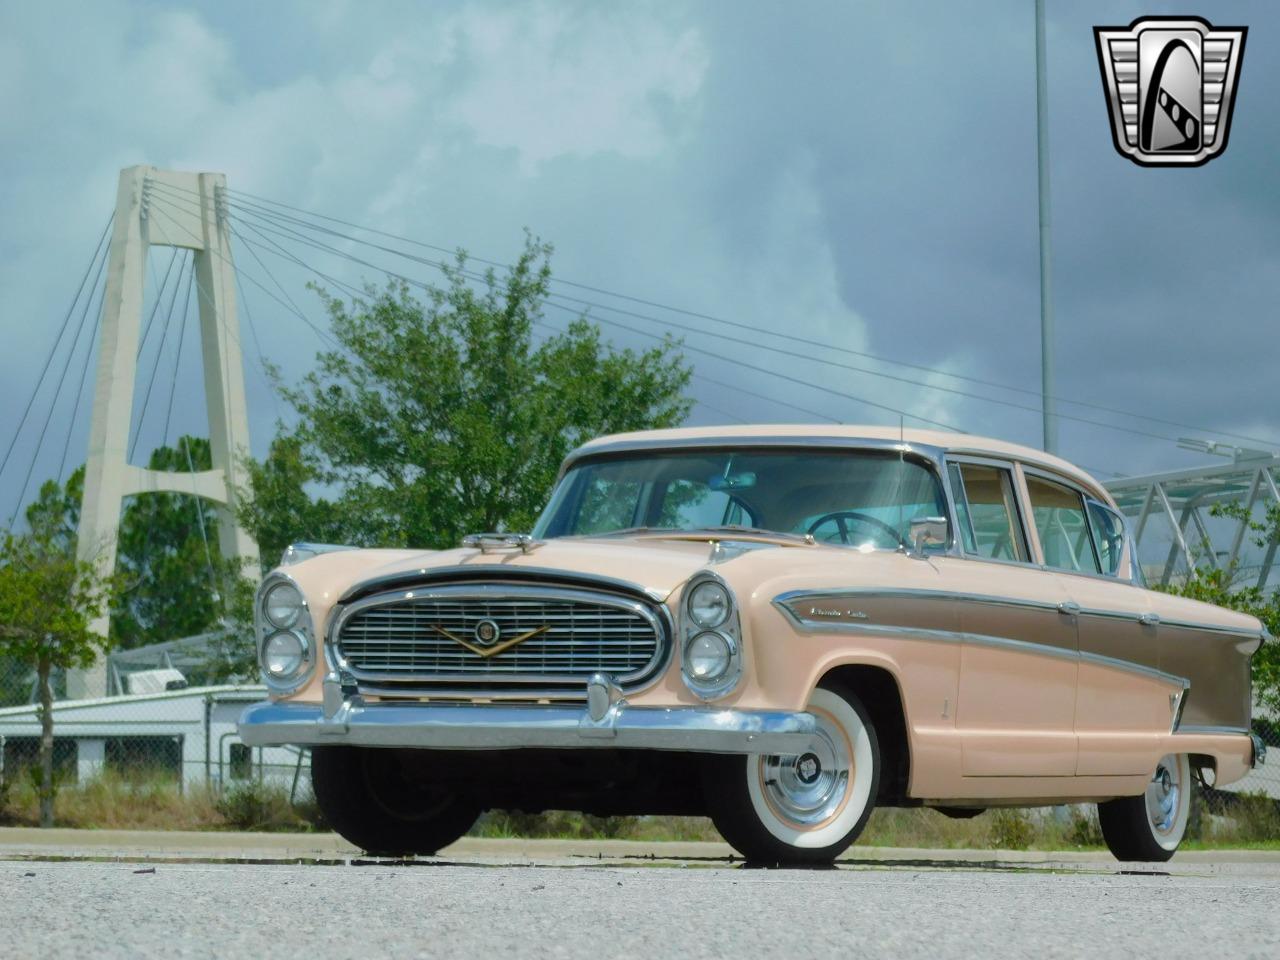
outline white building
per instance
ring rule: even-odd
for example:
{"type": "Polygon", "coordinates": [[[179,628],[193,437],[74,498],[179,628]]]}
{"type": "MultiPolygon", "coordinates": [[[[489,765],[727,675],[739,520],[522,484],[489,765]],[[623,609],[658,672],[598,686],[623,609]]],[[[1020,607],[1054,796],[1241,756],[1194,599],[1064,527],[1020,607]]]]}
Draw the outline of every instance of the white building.
{"type": "MultiPolygon", "coordinates": [[[[207,780],[218,784],[258,776],[293,781],[307,765],[302,751],[295,748],[249,748],[240,742],[235,725],[246,706],[266,697],[266,689],[258,685],[224,685],[189,688],[102,698],[55,701],[53,705],[55,748],[55,761],[60,769],[85,781],[106,767],[121,770],[145,768],[174,773],[184,785],[207,780]]],[[[31,762],[39,746],[40,722],[35,704],[0,708],[0,763],[7,765],[31,762]]]]}

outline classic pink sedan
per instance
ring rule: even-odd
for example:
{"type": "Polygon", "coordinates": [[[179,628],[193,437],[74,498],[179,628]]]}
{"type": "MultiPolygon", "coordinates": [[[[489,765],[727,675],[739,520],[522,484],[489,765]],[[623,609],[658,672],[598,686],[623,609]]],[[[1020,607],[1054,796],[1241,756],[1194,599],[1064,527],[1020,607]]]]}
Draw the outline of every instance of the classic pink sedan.
{"type": "Polygon", "coordinates": [[[1265,633],[1252,617],[1146,589],[1123,518],[1101,486],[1073,465],[1033,449],[969,436],[865,427],[762,426],[657,431],[600,438],[570,454],[538,524],[529,534],[478,534],[451,551],[365,550],[298,545],[262,583],[256,607],[260,662],[271,699],[246,711],[239,728],[248,745],[309,745],[316,796],[334,829],[365,850],[394,854],[431,854],[460,837],[484,809],[574,809],[596,814],[705,814],[748,860],[771,863],[830,862],[858,836],[874,806],[928,806],[961,817],[992,807],[1096,802],[1106,843],[1123,860],[1165,860],[1177,849],[1186,828],[1193,777],[1224,786],[1262,760],[1261,742],[1251,736],[1250,659],[1265,633]]]}

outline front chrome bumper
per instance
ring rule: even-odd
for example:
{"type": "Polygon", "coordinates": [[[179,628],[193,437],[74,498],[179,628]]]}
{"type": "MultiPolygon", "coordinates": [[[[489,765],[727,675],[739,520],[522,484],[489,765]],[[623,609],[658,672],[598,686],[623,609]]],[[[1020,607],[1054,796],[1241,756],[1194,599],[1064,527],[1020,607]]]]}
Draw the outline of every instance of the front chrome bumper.
{"type": "Polygon", "coordinates": [[[507,704],[366,702],[357,695],[330,702],[329,710],[316,703],[266,702],[247,707],[239,722],[239,738],[249,746],[298,745],[342,745],[460,750],[494,750],[524,748],[618,748],[736,754],[798,754],[807,749],[816,730],[816,717],[806,712],[719,709],[712,707],[638,707],[627,704],[607,680],[594,676],[588,686],[588,707],[554,704],[507,704]]]}

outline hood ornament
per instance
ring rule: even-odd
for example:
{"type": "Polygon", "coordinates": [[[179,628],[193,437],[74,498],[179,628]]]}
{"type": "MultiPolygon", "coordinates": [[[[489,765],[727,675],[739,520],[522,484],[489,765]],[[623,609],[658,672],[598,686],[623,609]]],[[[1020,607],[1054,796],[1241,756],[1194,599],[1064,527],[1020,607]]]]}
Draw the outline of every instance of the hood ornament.
{"type": "Polygon", "coordinates": [[[482,554],[505,548],[518,548],[522,554],[528,554],[537,548],[543,545],[544,541],[534,539],[531,535],[522,533],[486,532],[471,534],[464,536],[461,543],[463,547],[479,549],[482,554]]]}

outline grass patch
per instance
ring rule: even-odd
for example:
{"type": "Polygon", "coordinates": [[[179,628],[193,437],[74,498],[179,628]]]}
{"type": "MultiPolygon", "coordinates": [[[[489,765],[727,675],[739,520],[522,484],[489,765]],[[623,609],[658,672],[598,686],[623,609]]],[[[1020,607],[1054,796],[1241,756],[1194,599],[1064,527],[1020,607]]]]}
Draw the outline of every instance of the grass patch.
{"type": "MultiPolygon", "coordinates": [[[[250,780],[238,783],[221,792],[203,782],[183,788],[170,774],[139,772],[128,774],[105,771],[81,783],[64,783],[59,789],[54,808],[54,820],[57,827],[88,829],[309,831],[320,828],[318,811],[308,792],[292,805],[286,785],[250,780]]],[[[37,826],[39,822],[39,800],[34,780],[24,775],[0,785],[0,824],[12,826],[37,826]]]]}
{"type": "MultiPolygon", "coordinates": [[[[308,786],[301,788],[294,803],[284,782],[237,780],[222,791],[201,782],[182,788],[172,775],[140,772],[126,775],[108,770],[85,782],[62,784],[55,805],[56,826],[88,829],[310,831],[327,829],[308,786]]],[[[1092,804],[1061,808],[993,809],[968,819],[954,819],[926,808],[884,808],[874,811],[857,846],[947,849],[1089,850],[1106,849],[1092,804]]],[[[469,834],[474,837],[660,841],[718,841],[720,837],[709,819],[701,817],[596,817],[566,810],[529,814],[512,811],[490,811],[483,815],[469,834]]],[[[1214,794],[1208,805],[1197,792],[1184,849],[1280,849],[1280,804],[1260,794],[1214,794]]],[[[0,825],[37,826],[39,799],[34,782],[28,775],[0,781],[0,825]]]]}

